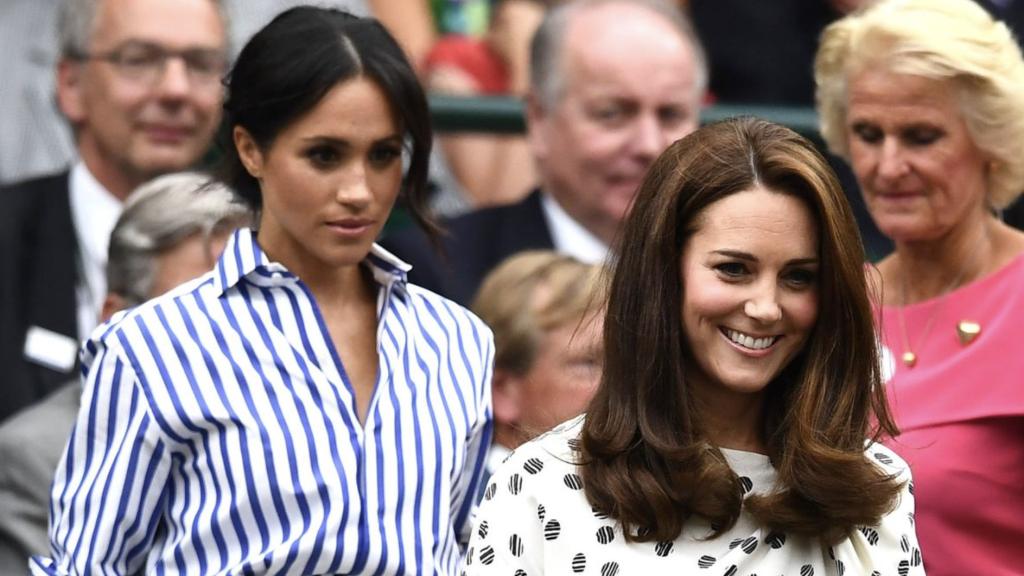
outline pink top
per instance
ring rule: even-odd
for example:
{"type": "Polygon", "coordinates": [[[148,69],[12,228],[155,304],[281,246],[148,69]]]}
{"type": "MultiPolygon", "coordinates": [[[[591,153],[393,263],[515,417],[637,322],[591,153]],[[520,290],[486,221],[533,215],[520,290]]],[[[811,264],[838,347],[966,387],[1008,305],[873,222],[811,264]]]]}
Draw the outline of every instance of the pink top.
{"type": "Polygon", "coordinates": [[[916,367],[908,367],[900,360],[905,348],[898,307],[882,306],[881,325],[887,374],[893,374],[886,386],[890,405],[902,435],[888,445],[909,463],[914,475],[917,529],[927,573],[931,576],[977,574],[990,576],[1019,575],[1024,571],[1024,254],[995,273],[938,298],[905,307],[903,312],[909,346],[917,356],[916,367]],[[969,344],[960,344],[956,327],[964,320],[981,325],[980,334],[969,344]]]}

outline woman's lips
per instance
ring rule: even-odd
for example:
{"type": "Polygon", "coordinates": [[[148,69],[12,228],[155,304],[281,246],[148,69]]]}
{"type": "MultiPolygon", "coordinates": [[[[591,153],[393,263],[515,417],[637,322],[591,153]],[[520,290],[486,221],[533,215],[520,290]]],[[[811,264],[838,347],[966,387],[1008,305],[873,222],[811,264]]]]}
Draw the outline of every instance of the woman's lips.
{"type": "Polygon", "coordinates": [[[356,238],[362,236],[371,229],[374,221],[367,219],[343,219],[326,222],[326,225],[335,235],[346,238],[356,238]]]}

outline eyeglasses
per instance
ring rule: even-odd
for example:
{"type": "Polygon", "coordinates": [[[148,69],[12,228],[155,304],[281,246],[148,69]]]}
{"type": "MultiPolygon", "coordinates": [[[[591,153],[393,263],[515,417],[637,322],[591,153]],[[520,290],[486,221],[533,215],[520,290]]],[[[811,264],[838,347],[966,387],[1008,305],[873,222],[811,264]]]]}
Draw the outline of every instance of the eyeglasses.
{"type": "Polygon", "coordinates": [[[111,63],[120,75],[127,79],[148,85],[154,85],[165,75],[168,59],[179,58],[183,60],[189,80],[192,84],[205,87],[218,83],[226,68],[226,59],[220,50],[197,48],[177,51],[169,50],[155,44],[139,42],[129,42],[120,47],[105,53],[83,53],[75,56],[81,60],[97,60],[111,63]]]}

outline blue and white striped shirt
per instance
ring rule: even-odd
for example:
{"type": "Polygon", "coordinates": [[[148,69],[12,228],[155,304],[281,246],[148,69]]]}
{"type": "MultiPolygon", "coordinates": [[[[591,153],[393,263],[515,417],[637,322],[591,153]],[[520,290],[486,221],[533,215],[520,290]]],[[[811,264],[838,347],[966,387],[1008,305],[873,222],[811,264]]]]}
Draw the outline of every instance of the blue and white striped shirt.
{"type": "Polygon", "coordinates": [[[117,317],[96,331],[81,353],[86,380],[81,412],[52,489],[50,538],[54,559],[34,558],[30,563],[35,574],[356,574],[456,574],[491,437],[490,380],[493,345],[490,331],[475,316],[443,298],[405,282],[406,265],[376,246],[364,262],[378,285],[379,374],[364,425],[357,419],[352,389],[312,295],[303,282],[263,254],[249,229],[235,232],[213,272],[117,317]]]}

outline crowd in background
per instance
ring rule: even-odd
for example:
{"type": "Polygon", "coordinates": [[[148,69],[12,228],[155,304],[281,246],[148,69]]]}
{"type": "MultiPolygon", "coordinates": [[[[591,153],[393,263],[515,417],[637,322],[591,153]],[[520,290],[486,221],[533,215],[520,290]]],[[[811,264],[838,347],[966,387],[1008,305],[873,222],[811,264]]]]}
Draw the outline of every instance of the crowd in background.
{"type": "Polygon", "coordinates": [[[1024,533],[1024,400],[1014,347],[1024,305],[1024,117],[1024,1],[1005,0],[335,0],[307,9],[297,0],[11,0],[0,6],[5,81],[0,88],[0,573],[69,573],[92,567],[114,571],[405,572],[427,566],[440,573],[655,570],[666,556],[707,568],[839,573],[1015,574],[1023,557],[1015,543],[1024,533]],[[774,350],[775,338],[701,332],[731,296],[699,287],[756,285],[778,250],[814,263],[813,299],[784,264],[778,292],[745,294],[735,313],[765,330],[786,324],[788,352],[752,393],[741,363],[714,346],[774,350]],[[431,132],[426,95],[521,98],[527,131],[521,135],[431,132]],[[695,247],[731,228],[722,206],[757,221],[783,214],[795,244],[767,242],[765,227],[752,232],[748,251],[705,278],[687,264],[695,247]],[[702,108],[720,103],[815,108],[822,130],[808,139],[751,119],[700,129],[702,108]],[[707,392],[708,384],[757,398],[753,405],[707,392]],[[817,313],[803,328],[789,326],[808,305],[817,313]],[[812,468],[844,476],[847,486],[831,483],[812,468]],[[327,238],[306,224],[330,218],[327,238]],[[248,398],[251,381],[265,382],[268,392],[248,398]],[[776,147],[796,163],[779,168],[776,147]],[[309,398],[294,383],[312,383],[309,398]]]}

